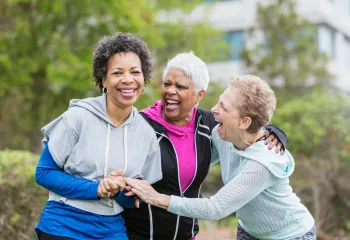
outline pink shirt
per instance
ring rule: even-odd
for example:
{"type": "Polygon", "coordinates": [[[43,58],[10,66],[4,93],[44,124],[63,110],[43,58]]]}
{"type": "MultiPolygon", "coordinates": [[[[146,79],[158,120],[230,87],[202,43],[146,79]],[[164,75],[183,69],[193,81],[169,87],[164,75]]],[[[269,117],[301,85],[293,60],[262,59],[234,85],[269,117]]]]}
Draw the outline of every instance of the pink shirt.
{"type": "Polygon", "coordinates": [[[196,169],[196,155],[194,139],[195,135],[195,119],[197,108],[194,108],[191,119],[188,124],[182,127],[173,125],[165,121],[162,115],[162,104],[160,100],[155,103],[155,105],[140,111],[153,120],[157,122],[166,128],[170,139],[174,146],[178,159],[179,174],[180,178],[179,180],[181,189],[183,193],[192,181],[194,177],[196,169]]]}

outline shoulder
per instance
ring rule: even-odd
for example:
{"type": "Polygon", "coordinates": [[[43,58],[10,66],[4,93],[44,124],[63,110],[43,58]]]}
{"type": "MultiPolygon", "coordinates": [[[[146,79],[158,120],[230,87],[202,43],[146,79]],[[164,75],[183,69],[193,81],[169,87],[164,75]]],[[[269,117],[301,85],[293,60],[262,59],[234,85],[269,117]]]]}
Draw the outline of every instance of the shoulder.
{"type": "Polygon", "coordinates": [[[84,118],[86,121],[86,119],[91,113],[85,109],[80,107],[71,107],[73,108],[69,108],[66,112],[63,113],[63,119],[67,125],[73,128],[80,128],[84,122],[84,118]]]}
{"type": "Polygon", "coordinates": [[[209,127],[211,131],[217,124],[217,123],[213,114],[211,111],[200,109],[198,107],[196,117],[196,122],[198,121],[199,117],[200,116],[201,116],[201,120],[202,124],[203,124],[209,127]]]}
{"type": "Polygon", "coordinates": [[[152,136],[156,136],[153,128],[150,121],[152,119],[147,118],[144,114],[143,116],[142,113],[137,113],[137,122],[138,126],[137,128],[140,132],[140,133],[152,136]]]}

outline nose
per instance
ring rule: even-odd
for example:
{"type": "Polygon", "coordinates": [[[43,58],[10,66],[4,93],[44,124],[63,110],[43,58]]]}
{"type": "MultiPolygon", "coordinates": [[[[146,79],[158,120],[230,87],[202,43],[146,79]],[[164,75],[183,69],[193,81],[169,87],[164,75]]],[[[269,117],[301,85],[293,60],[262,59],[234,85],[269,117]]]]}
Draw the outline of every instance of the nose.
{"type": "Polygon", "coordinates": [[[165,91],[169,94],[175,94],[176,92],[176,88],[174,86],[170,86],[166,88],[168,89],[165,91]]]}
{"type": "Polygon", "coordinates": [[[218,110],[217,105],[219,104],[214,105],[214,106],[211,110],[211,111],[214,115],[218,113],[218,110]]]}
{"type": "Polygon", "coordinates": [[[128,84],[129,84],[133,82],[134,82],[134,78],[133,78],[132,74],[128,73],[125,73],[124,77],[122,78],[122,82],[128,84]]]}

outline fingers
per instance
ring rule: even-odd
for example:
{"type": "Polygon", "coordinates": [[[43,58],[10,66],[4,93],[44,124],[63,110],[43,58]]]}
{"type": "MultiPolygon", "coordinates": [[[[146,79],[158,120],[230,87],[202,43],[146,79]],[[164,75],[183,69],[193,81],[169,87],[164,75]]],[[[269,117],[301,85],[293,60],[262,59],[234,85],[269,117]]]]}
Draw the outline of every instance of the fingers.
{"type": "Polygon", "coordinates": [[[281,149],[280,151],[280,155],[283,155],[285,153],[284,149],[281,149]]]}
{"type": "Polygon", "coordinates": [[[131,187],[130,190],[123,195],[130,197],[133,196],[135,196],[135,193],[131,191],[131,187]]]}
{"type": "Polygon", "coordinates": [[[108,191],[112,192],[116,193],[116,192],[124,190],[125,186],[125,181],[120,182],[120,181],[113,180],[109,178],[107,178],[107,181],[111,190],[108,191]]]}
{"type": "Polygon", "coordinates": [[[133,188],[137,187],[138,186],[143,183],[143,180],[134,179],[130,178],[125,178],[125,180],[127,184],[128,185],[133,188]]]}
{"type": "Polygon", "coordinates": [[[281,150],[282,146],[282,144],[281,143],[277,143],[275,150],[276,154],[277,153],[281,150]]]}
{"type": "Polygon", "coordinates": [[[109,192],[105,189],[104,184],[104,180],[101,180],[98,186],[98,190],[97,193],[98,197],[107,197],[109,192]]]}
{"type": "Polygon", "coordinates": [[[265,130],[265,136],[266,138],[269,137],[270,133],[268,130],[265,130]]]}
{"type": "Polygon", "coordinates": [[[108,178],[104,178],[106,179],[103,179],[102,183],[103,183],[104,190],[107,191],[107,195],[110,196],[112,191],[115,190],[111,187],[110,183],[111,184],[108,178]]]}
{"type": "Polygon", "coordinates": [[[270,143],[274,140],[275,136],[273,134],[269,135],[269,137],[265,140],[264,144],[265,142],[265,146],[266,145],[270,143]]]}
{"type": "Polygon", "coordinates": [[[278,141],[276,138],[271,142],[270,143],[269,145],[268,148],[270,150],[277,145],[278,141]]]}
{"type": "Polygon", "coordinates": [[[108,175],[117,176],[123,176],[124,174],[123,175],[123,170],[119,170],[112,172],[108,175]]]}
{"type": "Polygon", "coordinates": [[[140,199],[141,198],[137,197],[135,199],[135,204],[136,208],[139,208],[140,206],[140,199]]]}

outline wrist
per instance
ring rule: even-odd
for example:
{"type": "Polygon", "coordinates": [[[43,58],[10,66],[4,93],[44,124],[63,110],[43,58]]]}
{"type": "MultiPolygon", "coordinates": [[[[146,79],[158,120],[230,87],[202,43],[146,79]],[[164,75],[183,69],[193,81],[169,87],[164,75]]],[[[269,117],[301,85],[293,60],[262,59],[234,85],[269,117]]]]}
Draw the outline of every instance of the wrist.
{"type": "Polygon", "coordinates": [[[171,196],[163,194],[159,194],[159,197],[157,199],[157,204],[156,202],[157,207],[159,207],[164,209],[168,209],[170,202],[171,196]]]}

